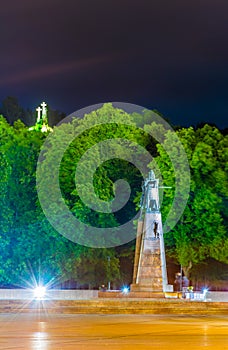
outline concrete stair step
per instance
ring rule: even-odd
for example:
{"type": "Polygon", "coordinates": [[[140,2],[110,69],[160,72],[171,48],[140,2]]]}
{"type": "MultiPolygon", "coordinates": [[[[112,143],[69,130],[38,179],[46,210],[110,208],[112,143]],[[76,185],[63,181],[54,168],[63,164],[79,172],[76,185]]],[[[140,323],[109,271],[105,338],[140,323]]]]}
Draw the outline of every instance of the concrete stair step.
{"type": "Polygon", "coordinates": [[[72,300],[68,301],[62,300],[34,300],[25,302],[25,300],[7,300],[0,300],[0,313],[26,313],[31,312],[39,314],[43,312],[53,314],[61,313],[68,314],[146,314],[163,314],[210,315],[216,314],[217,315],[228,315],[228,303],[224,302],[201,302],[181,300],[182,299],[177,300],[175,299],[171,301],[165,299],[161,300],[143,299],[145,300],[133,299],[129,300],[123,299],[119,300],[113,299],[101,299],[97,300],[72,300]]]}

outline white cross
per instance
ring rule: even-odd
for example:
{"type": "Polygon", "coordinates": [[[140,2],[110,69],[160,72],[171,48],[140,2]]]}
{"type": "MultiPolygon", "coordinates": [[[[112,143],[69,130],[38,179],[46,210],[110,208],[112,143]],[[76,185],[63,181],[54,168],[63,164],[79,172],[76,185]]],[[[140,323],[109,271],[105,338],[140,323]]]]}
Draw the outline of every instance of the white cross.
{"type": "Polygon", "coordinates": [[[45,115],[46,115],[46,108],[47,104],[44,102],[41,103],[42,111],[42,116],[45,115]]]}
{"type": "Polygon", "coordinates": [[[35,109],[37,110],[35,111],[39,112],[36,114],[38,114],[37,118],[37,122],[39,122],[41,118],[41,113],[42,109],[43,108],[39,107],[35,109]]]}

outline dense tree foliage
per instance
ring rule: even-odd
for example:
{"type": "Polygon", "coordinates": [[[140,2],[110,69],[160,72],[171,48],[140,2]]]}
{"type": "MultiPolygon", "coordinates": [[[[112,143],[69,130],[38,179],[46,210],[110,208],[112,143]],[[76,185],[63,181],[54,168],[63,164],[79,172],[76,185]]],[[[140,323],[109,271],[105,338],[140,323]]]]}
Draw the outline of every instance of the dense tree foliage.
{"type": "MultiPolygon", "coordinates": [[[[185,148],[188,157],[191,174],[191,185],[189,197],[187,205],[181,219],[174,229],[166,235],[166,242],[170,253],[174,255],[179,262],[183,267],[185,274],[188,275],[193,265],[199,264],[209,258],[213,258],[221,262],[228,263],[228,255],[227,214],[226,203],[228,192],[227,172],[228,156],[227,152],[228,140],[227,136],[224,137],[217,128],[205,124],[203,127],[196,130],[192,128],[178,130],[177,133],[185,148]]],[[[175,179],[171,162],[163,148],[158,144],[159,154],[157,160],[162,170],[164,182],[175,186],[175,179]]],[[[168,193],[164,196],[163,211],[164,217],[169,209],[173,194],[168,193]]],[[[171,134],[167,134],[165,142],[172,144],[171,134]]]]}
{"type": "MultiPolygon", "coordinates": [[[[46,283],[54,278],[55,283],[70,280],[77,281],[77,286],[86,285],[92,288],[111,281],[113,287],[117,287],[122,283],[131,281],[134,252],[134,241],[121,247],[98,249],[88,248],[72,242],[59,234],[48,222],[39,204],[36,186],[36,168],[39,155],[47,135],[40,132],[31,131],[19,120],[12,125],[8,124],[5,118],[0,117],[0,250],[0,285],[24,285],[24,281],[31,281],[34,277],[39,280],[39,273],[46,283]]],[[[48,161],[44,167],[43,186],[47,178],[53,177],[55,158],[56,154],[63,152],[59,173],[60,188],[65,202],[74,215],[84,222],[96,227],[104,227],[117,226],[133,218],[139,203],[142,177],[138,169],[131,163],[125,160],[126,154],[134,152],[136,159],[138,150],[135,146],[134,142],[149,150],[156,159],[164,185],[175,187],[175,175],[171,160],[164,148],[155,141],[148,133],[154,126],[161,135],[165,144],[169,145],[172,155],[178,157],[175,140],[172,133],[166,132],[161,125],[154,125],[153,118],[149,112],[131,115],[106,103],[101,109],[90,113],[82,119],[75,117],[73,122],[55,127],[55,132],[49,143],[42,148],[42,154],[48,161]],[[94,173],[93,184],[96,195],[103,201],[111,201],[115,196],[113,184],[120,178],[128,182],[132,190],[128,203],[120,210],[114,213],[96,212],[84,204],[75,186],[75,168],[82,156],[99,142],[119,138],[132,142],[123,153],[124,142],[120,140],[111,159],[102,162],[102,149],[93,149],[92,155],[88,154],[83,170],[88,173],[93,164],[101,163],[94,173]],[[135,127],[134,120],[142,127],[145,123],[144,131],[135,127]],[[117,125],[115,121],[117,116],[125,125],[117,125]],[[68,134],[73,135],[73,141],[68,145],[68,134]],[[52,148],[58,152],[51,152],[52,148]]],[[[191,187],[188,201],[183,214],[177,225],[165,235],[167,254],[184,267],[185,275],[194,274],[199,264],[215,261],[228,264],[227,205],[228,186],[227,181],[227,149],[228,137],[220,132],[215,126],[203,125],[196,129],[192,128],[179,128],[176,132],[184,147],[188,158],[191,174],[191,187]]],[[[11,123],[20,117],[21,109],[17,102],[11,98],[4,102],[2,109],[11,123]]],[[[163,220],[167,217],[174,195],[174,190],[164,189],[162,208],[163,220]]],[[[90,183],[82,183],[80,189],[89,202],[92,190],[90,183]]],[[[50,200],[54,194],[50,188],[48,194],[50,200]]],[[[185,178],[179,174],[180,181],[185,182],[185,178]]]]}

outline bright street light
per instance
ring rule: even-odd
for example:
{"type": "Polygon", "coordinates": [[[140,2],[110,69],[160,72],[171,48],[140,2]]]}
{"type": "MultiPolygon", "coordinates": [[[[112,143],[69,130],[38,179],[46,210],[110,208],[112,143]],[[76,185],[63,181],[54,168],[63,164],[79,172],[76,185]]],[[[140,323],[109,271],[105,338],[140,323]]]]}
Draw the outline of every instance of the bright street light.
{"type": "Polygon", "coordinates": [[[41,299],[45,296],[46,292],[46,288],[43,286],[37,286],[34,290],[34,297],[38,299],[41,299]]]}

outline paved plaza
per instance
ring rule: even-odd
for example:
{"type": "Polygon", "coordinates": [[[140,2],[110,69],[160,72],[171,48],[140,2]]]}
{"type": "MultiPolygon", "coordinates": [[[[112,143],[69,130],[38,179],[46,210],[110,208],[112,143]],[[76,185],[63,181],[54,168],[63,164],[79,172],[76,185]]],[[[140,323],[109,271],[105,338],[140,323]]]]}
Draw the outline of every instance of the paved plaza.
{"type": "Polygon", "coordinates": [[[77,349],[86,350],[95,350],[104,348],[108,350],[121,350],[168,349],[193,350],[198,349],[228,350],[228,316],[214,316],[142,315],[98,315],[42,314],[36,313],[24,314],[20,312],[16,314],[0,314],[0,350],[73,350],[77,349]]]}

